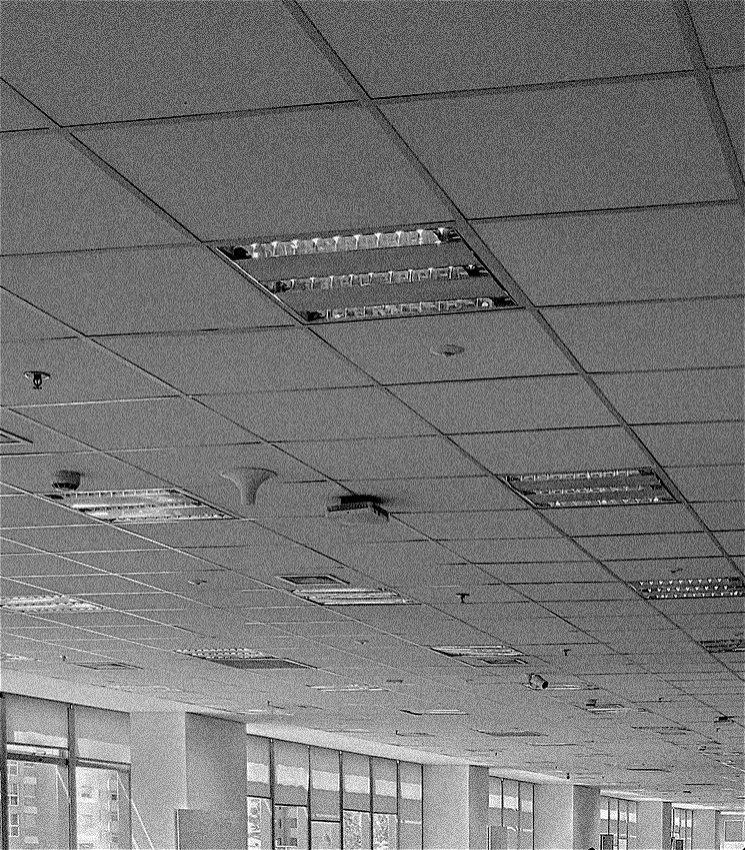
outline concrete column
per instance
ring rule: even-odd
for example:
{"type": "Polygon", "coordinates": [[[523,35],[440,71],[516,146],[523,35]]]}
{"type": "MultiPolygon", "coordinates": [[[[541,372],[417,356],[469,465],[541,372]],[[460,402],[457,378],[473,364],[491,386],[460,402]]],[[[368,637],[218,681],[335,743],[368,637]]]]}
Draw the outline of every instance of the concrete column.
{"type": "Polygon", "coordinates": [[[130,715],[131,745],[131,777],[132,827],[134,846],[151,850],[172,850],[176,849],[175,811],[187,805],[186,757],[185,742],[185,715],[180,713],[161,713],[135,712],[130,715]]]}
{"type": "Polygon", "coordinates": [[[693,810],[693,845],[694,850],[719,850],[718,821],[717,812],[714,810],[693,810]]]}
{"type": "Polygon", "coordinates": [[[672,809],[671,804],[660,801],[639,801],[637,808],[637,821],[638,846],[639,850],[669,850],[672,821],[672,809]]]}
{"type": "MultiPolygon", "coordinates": [[[[573,850],[574,844],[573,815],[574,791],[573,786],[566,784],[553,784],[549,785],[536,785],[534,789],[534,850],[573,850]]],[[[595,845],[587,844],[588,848],[595,845]]]]}
{"type": "Polygon", "coordinates": [[[433,850],[486,850],[488,838],[488,795],[489,781],[487,768],[467,765],[424,765],[423,793],[424,849],[433,850]]]}
{"type": "Polygon", "coordinates": [[[600,789],[595,787],[579,786],[573,786],[573,847],[577,850],[587,850],[591,847],[599,846],[600,822],[600,789]]]}

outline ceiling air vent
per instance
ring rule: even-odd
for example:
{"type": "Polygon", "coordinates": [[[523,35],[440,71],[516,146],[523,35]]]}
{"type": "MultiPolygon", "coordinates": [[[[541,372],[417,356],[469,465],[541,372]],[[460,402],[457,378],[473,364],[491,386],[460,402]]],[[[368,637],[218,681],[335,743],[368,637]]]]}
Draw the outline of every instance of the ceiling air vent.
{"type": "Polygon", "coordinates": [[[147,489],[143,490],[120,490],[59,493],[48,494],[48,497],[87,516],[114,523],[167,522],[182,520],[211,519],[233,519],[233,516],[181,491],[174,489],[147,489]]]}
{"type": "Polygon", "coordinates": [[[428,226],[417,228],[280,239],[222,246],[221,253],[301,318],[310,323],[408,317],[467,312],[481,312],[517,306],[505,290],[491,275],[455,229],[448,226],[428,226]]]}
{"type": "Polygon", "coordinates": [[[498,645],[444,646],[435,646],[429,647],[435,652],[446,657],[453,658],[471,667],[503,667],[523,665],[527,664],[519,651],[506,645],[498,645]]]}
{"type": "Polygon", "coordinates": [[[293,591],[293,595],[322,606],[332,607],[341,606],[368,606],[411,605],[420,604],[400,595],[396,591],[379,588],[362,588],[346,587],[322,587],[297,589],[293,591]]]}
{"type": "Polygon", "coordinates": [[[500,476],[500,480],[532,506],[545,509],[552,508],[624,506],[671,503],[676,501],[652,469],[646,468],[585,471],[554,473],[542,473],[500,476]]]}
{"type": "Polygon", "coordinates": [[[374,499],[358,496],[343,496],[326,508],[326,516],[344,525],[377,524],[389,522],[389,513],[379,506],[374,499]]]}
{"type": "Polygon", "coordinates": [[[0,446],[9,445],[30,445],[33,441],[22,437],[5,429],[0,428],[0,446]]]}
{"type": "Polygon", "coordinates": [[[331,574],[321,574],[319,575],[309,575],[277,576],[278,579],[295,587],[334,587],[343,586],[348,583],[331,574]]]}
{"type": "Polygon", "coordinates": [[[586,711],[592,714],[623,714],[630,711],[629,707],[614,703],[598,703],[598,701],[593,699],[588,701],[584,707],[586,711]]]}
{"type": "Polygon", "coordinates": [[[656,600],[699,599],[745,596],[745,581],[739,576],[712,578],[687,578],[633,581],[629,582],[645,599],[656,600]]]}
{"type": "Polygon", "coordinates": [[[242,648],[204,648],[202,649],[183,649],[175,650],[177,653],[238,669],[257,670],[294,669],[312,669],[309,665],[283,658],[274,657],[258,651],[242,648]]]}
{"type": "Polygon", "coordinates": [[[701,646],[708,652],[712,654],[716,654],[732,652],[745,652],[745,637],[740,636],[732,638],[704,640],[700,641],[701,646]]]}
{"type": "Polygon", "coordinates": [[[103,607],[86,600],[82,600],[67,596],[49,594],[49,595],[18,597],[0,597],[0,608],[21,613],[77,613],[102,611],[103,607]]]}

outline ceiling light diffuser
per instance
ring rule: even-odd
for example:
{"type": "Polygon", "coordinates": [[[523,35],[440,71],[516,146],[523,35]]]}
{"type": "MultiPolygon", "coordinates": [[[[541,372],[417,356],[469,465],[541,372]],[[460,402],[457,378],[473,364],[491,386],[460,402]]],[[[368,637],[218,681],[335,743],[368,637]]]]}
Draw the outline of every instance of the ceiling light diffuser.
{"type": "Polygon", "coordinates": [[[724,638],[699,641],[701,645],[708,653],[715,654],[733,652],[745,652],[745,637],[738,636],[733,638],[724,638]]]}
{"type": "Polygon", "coordinates": [[[31,444],[31,440],[27,439],[0,427],[0,445],[31,444]]]}
{"type": "Polygon", "coordinates": [[[595,507],[645,505],[671,503],[676,501],[654,471],[649,468],[636,468],[555,473],[542,473],[499,476],[501,480],[512,490],[534,507],[541,508],[595,507]]]}
{"type": "Polygon", "coordinates": [[[496,667],[522,665],[528,664],[523,658],[521,652],[508,645],[495,645],[443,646],[434,646],[430,647],[434,652],[457,660],[472,667],[496,667]]]}
{"type": "Polygon", "coordinates": [[[644,598],[652,600],[685,599],[711,599],[716,598],[745,596],[745,581],[739,576],[700,578],[656,579],[633,581],[629,582],[644,598]]]}
{"type": "Polygon", "coordinates": [[[302,575],[280,576],[276,577],[280,580],[296,587],[311,587],[342,586],[348,583],[331,574],[319,574],[317,575],[302,575]]]}
{"type": "Polygon", "coordinates": [[[87,600],[82,600],[63,595],[49,594],[48,595],[7,597],[0,597],[0,608],[20,613],[78,613],[102,611],[103,607],[87,600]]]}
{"type": "Polygon", "coordinates": [[[420,604],[400,595],[395,591],[378,588],[344,587],[322,587],[295,589],[293,595],[319,605],[331,607],[335,606],[412,605],[420,604]]]}
{"type": "Polygon", "coordinates": [[[263,670],[278,669],[313,669],[308,665],[285,658],[280,658],[258,651],[245,648],[201,648],[199,649],[176,649],[176,653],[212,662],[237,669],[263,670]]]}
{"type": "Polygon", "coordinates": [[[388,692],[387,688],[359,683],[354,684],[340,685],[307,685],[312,689],[322,692],[335,693],[381,692],[388,692]]]}
{"type": "Polygon", "coordinates": [[[408,715],[420,717],[423,716],[468,716],[468,713],[455,709],[431,709],[419,711],[407,709],[400,709],[400,712],[408,715]]]}
{"type": "Polygon", "coordinates": [[[143,490],[119,490],[60,493],[49,494],[48,497],[86,516],[114,523],[167,522],[182,520],[211,519],[233,519],[233,516],[181,491],[174,489],[147,489],[143,490]]]}

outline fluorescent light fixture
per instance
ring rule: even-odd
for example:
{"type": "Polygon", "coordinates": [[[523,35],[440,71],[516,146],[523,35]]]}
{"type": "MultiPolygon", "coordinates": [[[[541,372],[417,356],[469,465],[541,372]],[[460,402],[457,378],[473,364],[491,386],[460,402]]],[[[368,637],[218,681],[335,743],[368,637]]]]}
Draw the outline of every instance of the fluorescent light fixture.
{"type": "Polygon", "coordinates": [[[435,737],[430,733],[419,731],[403,731],[395,730],[395,736],[398,737],[412,738],[435,737]]]}
{"type": "Polygon", "coordinates": [[[739,637],[704,640],[700,641],[701,646],[709,653],[714,654],[733,652],[745,652],[745,637],[739,637]]]}
{"type": "Polygon", "coordinates": [[[92,602],[63,595],[49,594],[36,596],[0,597],[0,608],[20,613],[78,613],[102,611],[103,607],[92,602]]]}
{"type": "Polygon", "coordinates": [[[32,441],[11,432],[3,428],[0,428],[0,445],[27,445],[32,443],[32,441]]]}
{"type": "Polygon", "coordinates": [[[174,489],[146,489],[142,490],[120,490],[77,492],[61,494],[55,493],[48,496],[58,502],[87,516],[114,523],[167,522],[182,520],[211,519],[233,519],[233,516],[181,491],[174,489]]]}
{"type": "Polygon", "coordinates": [[[671,503],[676,501],[651,467],[594,471],[585,471],[554,473],[542,473],[500,476],[500,480],[532,506],[540,508],[592,507],[645,505],[671,503]]]}
{"type": "Polygon", "coordinates": [[[204,648],[200,649],[176,649],[176,653],[238,669],[259,670],[290,669],[300,668],[305,669],[312,669],[309,665],[283,658],[279,658],[259,651],[243,648],[204,648]]]}
{"type": "Polygon", "coordinates": [[[434,652],[459,661],[472,667],[490,667],[524,665],[528,663],[523,658],[521,652],[507,645],[495,644],[497,645],[440,646],[434,646],[430,647],[434,652]]]}
{"type": "Polygon", "coordinates": [[[620,704],[610,703],[598,704],[596,700],[591,700],[585,705],[584,709],[588,712],[594,714],[620,714],[628,712],[632,709],[628,707],[620,704]]]}
{"type": "Polygon", "coordinates": [[[368,305],[349,305],[320,310],[304,311],[301,316],[309,322],[331,322],[370,319],[381,319],[496,310],[507,305],[492,297],[486,296],[477,297],[401,302],[387,302],[368,305]]]}
{"type": "Polygon", "coordinates": [[[468,713],[455,709],[430,709],[419,711],[407,709],[399,709],[401,713],[413,716],[421,717],[422,716],[468,716],[468,713]]]}
{"type": "Polygon", "coordinates": [[[312,689],[322,692],[333,693],[350,693],[373,692],[388,692],[388,689],[378,686],[373,686],[362,683],[355,683],[343,685],[307,685],[312,689]]]}
{"type": "Polygon", "coordinates": [[[319,605],[330,607],[339,606],[370,606],[393,605],[411,605],[420,604],[401,596],[395,591],[378,588],[334,587],[319,587],[317,588],[305,588],[293,590],[293,595],[319,605]]]}
{"type": "Polygon", "coordinates": [[[318,575],[303,575],[277,576],[278,579],[295,587],[316,587],[343,586],[348,583],[331,574],[320,574],[318,575]]]}
{"type": "Polygon", "coordinates": [[[145,668],[122,662],[110,661],[102,661],[100,662],[83,662],[75,663],[75,666],[100,672],[108,671],[137,670],[141,670],[145,668]]]}
{"type": "Polygon", "coordinates": [[[745,596],[745,581],[739,576],[699,578],[656,579],[633,581],[629,583],[646,599],[655,600],[696,599],[712,599],[717,598],[745,596]]]}
{"type": "Polygon", "coordinates": [[[483,735],[499,738],[516,738],[539,737],[544,737],[544,734],[536,731],[523,730],[511,731],[493,731],[478,729],[474,729],[473,731],[483,735]]]}
{"type": "Polygon", "coordinates": [[[0,652],[0,663],[11,663],[30,662],[36,660],[29,657],[24,656],[13,653],[0,652]]]}

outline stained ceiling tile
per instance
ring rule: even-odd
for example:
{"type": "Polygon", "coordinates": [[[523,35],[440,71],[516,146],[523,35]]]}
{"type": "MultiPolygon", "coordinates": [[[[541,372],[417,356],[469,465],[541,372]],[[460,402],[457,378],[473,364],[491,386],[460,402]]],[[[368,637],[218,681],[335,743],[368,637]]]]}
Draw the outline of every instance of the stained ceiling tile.
{"type": "Polygon", "coordinates": [[[390,225],[447,219],[450,213],[369,115],[356,106],[304,111],[268,112],[255,116],[173,124],[119,125],[77,133],[84,142],[186,226],[204,239],[255,238],[390,225]]]}
{"type": "Polygon", "coordinates": [[[695,207],[674,207],[538,217],[512,218],[474,223],[475,228],[535,304],[548,305],[627,301],[737,294],[743,293],[741,217],[736,204],[695,207]]]}
{"type": "Polygon", "coordinates": [[[172,5],[157,8],[146,2],[131,3],[120,8],[99,2],[93,7],[52,7],[42,10],[34,4],[8,2],[3,15],[4,74],[21,89],[29,93],[60,122],[66,124],[125,120],[339,100],[349,96],[347,88],[299,29],[280,2],[238,4],[227,2],[210,3],[207,7],[172,5]],[[37,45],[46,44],[46,49],[40,52],[37,45]],[[181,48],[188,43],[188,55],[181,48]]]}
{"type": "Polygon", "coordinates": [[[743,365],[744,355],[742,313],[743,308],[741,299],[715,299],[708,301],[602,306],[546,309],[543,314],[588,371],[622,372],[634,370],[653,370],[743,365]],[[712,339],[717,339],[717,346],[712,345],[712,339]]]}
{"type": "Polygon", "coordinates": [[[446,433],[484,432],[577,427],[615,424],[615,420],[579,376],[553,376],[503,380],[455,382],[395,387],[392,391],[427,420],[446,433]]]}
{"type": "Polygon", "coordinates": [[[735,198],[734,191],[695,81],[687,77],[616,82],[591,86],[522,91],[389,103],[383,111],[414,152],[469,218],[735,198]],[[482,179],[484,174],[500,174],[499,181],[482,179]]]}
{"type": "Polygon", "coordinates": [[[524,2],[503,2],[495,6],[478,2],[438,3],[425,16],[417,4],[350,2],[304,2],[305,11],[373,97],[612,76],[689,68],[689,61],[684,52],[674,16],[667,9],[653,4],[542,3],[538,8],[524,2]],[[576,38],[577,31],[583,32],[582,40],[576,38]],[[419,49],[411,51],[413,42],[419,49]]]}

